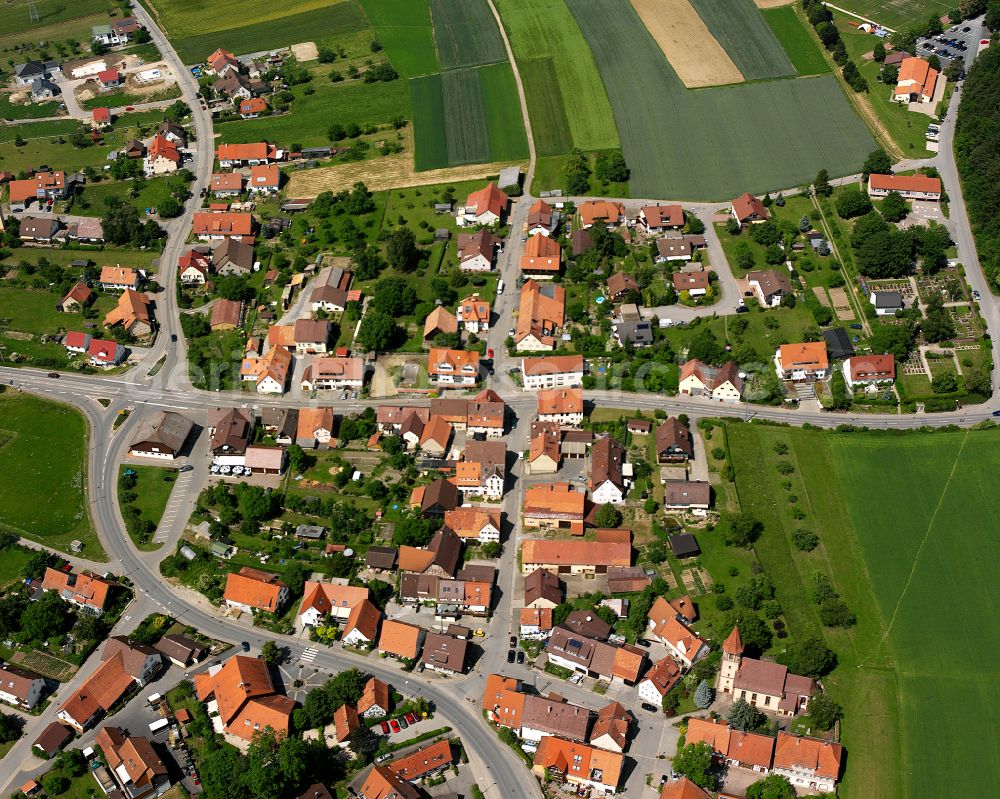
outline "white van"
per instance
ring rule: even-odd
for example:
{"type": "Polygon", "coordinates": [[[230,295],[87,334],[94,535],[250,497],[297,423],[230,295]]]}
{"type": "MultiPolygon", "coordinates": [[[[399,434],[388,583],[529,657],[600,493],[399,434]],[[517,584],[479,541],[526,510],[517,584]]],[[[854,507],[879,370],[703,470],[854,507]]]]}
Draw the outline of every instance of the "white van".
{"type": "Polygon", "coordinates": [[[151,733],[156,734],[160,732],[165,729],[169,724],[169,719],[160,719],[156,721],[149,724],[149,729],[151,733]]]}
{"type": "Polygon", "coordinates": [[[499,279],[496,290],[496,295],[502,295],[504,291],[505,285],[503,279],[499,279]]]}

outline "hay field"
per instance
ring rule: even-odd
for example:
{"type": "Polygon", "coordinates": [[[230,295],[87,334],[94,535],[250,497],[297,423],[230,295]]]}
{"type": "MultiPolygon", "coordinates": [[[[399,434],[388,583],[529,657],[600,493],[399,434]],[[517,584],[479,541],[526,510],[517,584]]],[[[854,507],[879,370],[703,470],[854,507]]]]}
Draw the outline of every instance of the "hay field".
{"type": "Polygon", "coordinates": [[[688,0],[632,0],[632,6],[684,85],[689,88],[696,88],[737,83],[744,81],[743,74],[713,34],[688,0]]]}
{"type": "MultiPolygon", "coordinates": [[[[247,3],[243,0],[149,0],[148,4],[172,41],[215,31],[220,31],[263,23],[273,23],[297,14],[315,11],[339,4],[348,0],[287,0],[281,4],[259,3],[247,3]]],[[[272,26],[272,32],[278,32],[284,23],[272,26]]]]}
{"type": "Polygon", "coordinates": [[[419,172],[415,171],[411,151],[359,162],[300,171],[293,174],[287,192],[287,196],[311,198],[325,191],[339,191],[350,188],[358,181],[364,182],[371,191],[376,191],[452,182],[483,179],[490,175],[496,175],[503,166],[523,165],[523,161],[476,164],[428,170],[419,172]]]}
{"type": "Polygon", "coordinates": [[[755,82],[716,88],[686,90],[628,0],[566,0],[591,48],[605,84],[618,123],[624,155],[632,170],[630,196],[684,200],[725,200],[746,191],[759,192],[802,185],[824,167],[834,175],[851,174],[859,169],[865,157],[876,146],[864,125],[852,109],[833,76],[755,82]]]}

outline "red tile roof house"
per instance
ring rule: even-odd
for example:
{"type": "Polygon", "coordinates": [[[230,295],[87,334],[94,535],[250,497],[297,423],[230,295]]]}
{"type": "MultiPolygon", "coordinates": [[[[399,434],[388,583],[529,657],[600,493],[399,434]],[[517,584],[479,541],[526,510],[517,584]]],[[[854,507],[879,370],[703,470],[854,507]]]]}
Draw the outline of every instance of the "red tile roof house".
{"type": "Polygon", "coordinates": [[[463,271],[481,272],[493,270],[497,252],[502,249],[503,239],[484,228],[470,234],[460,233],[457,238],[457,249],[459,257],[459,268],[463,271]]]}
{"type": "Polygon", "coordinates": [[[773,758],[773,771],[787,778],[794,787],[829,793],[834,793],[842,765],[843,755],[843,748],[840,744],[808,738],[795,736],[779,731],[773,758]]]}
{"type": "Polygon", "coordinates": [[[710,652],[708,643],[686,625],[685,620],[663,597],[658,597],[648,613],[648,622],[649,636],[665,644],[670,655],[687,668],[710,652]]]}
{"type": "Polygon", "coordinates": [[[287,734],[291,726],[291,715],[296,703],[288,697],[278,693],[266,663],[258,659],[237,655],[230,658],[223,665],[210,667],[208,671],[194,675],[196,694],[200,702],[207,702],[210,712],[216,712],[225,732],[248,741],[260,730],[269,727],[279,734],[287,734]]]}
{"type": "Polygon", "coordinates": [[[885,355],[871,355],[855,356],[844,361],[842,368],[848,386],[853,391],[856,386],[863,388],[873,388],[879,384],[891,384],[895,379],[895,366],[893,354],[885,355]]]}
{"type": "Polygon", "coordinates": [[[65,313],[81,311],[85,307],[93,300],[94,296],[93,292],[82,282],[77,282],[70,290],[60,301],[56,309],[65,313]]]}
{"type": "Polygon", "coordinates": [[[637,219],[637,224],[642,226],[649,235],[672,229],[678,229],[684,227],[684,217],[682,205],[677,204],[663,205],[647,206],[640,209],[637,219]]]}
{"type": "Polygon", "coordinates": [[[289,591],[286,585],[274,574],[244,566],[238,573],[230,573],[227,577],[227,581],[223,599],[228,607],[240,609],[244,612],[251,612],[257,610],[276,614],[289,599],[289,591]]]}
{"type": "Polygon", "coordinates": [[[96,616],[103,615],[112,587],[112,583],[84,572],[80,573],[68,573],[50,568],[47,568],[43,577],[42,590],[56,590],[61,598],[80,608],[83,612],[96,616]]]}
{"type": "Polygon", "coordinates": [[[268,107],[266,101],[262,98],[256,96],[251,98],[242,100],[239,105],[239,113],[242,119],[252,119],[267,111],[268,107]]]}
{"type": "Polygon", "coordinates": [[[277,194],[280,188],[281,180],[281,172],[276,164],[269,164],[267,165],[259,165],[251,167],[251,173],[248,188],[251,193],[277,194]]]}
{"type": "Polygon", "coordinates": [[[942,185],[940,178],[917,175],[892,175],[870,174],[868,184],[868,194],[872,197],[884,197],[892,191],[899,193],[905,200],[917,200],[937,202],[941,199],[942,185]]]}
{"type": "Polygon", "coordinates": [[[750,193],[746,193],[732,200],[731,209],[733,216],[741,226],[762,223],[770,219],[770,213],[761,200],[750,193]]]}
{"type": "Polygon", "coordinates": [[[127,351],[125,347],[117,342],[92,339],[88,351],[91,364],[96,366],[113,367],[118,365],[125,359],[127,351]]]}
{"type": "Polygon", "coordinates": [[[142,799],[149,796],[160,796],[171,786],[167,767],[149,740],[145,737],[129,736],[125,730],[111,726],[104,726],[98,733],[94,743],[101,748],[107,761],[107,771],[113,778],[116,785],[120,787],[122,794],[130,799],[142,799]]]}
{"type": "Polygon", "coordinates": [[[135,684],[133,677],[126,672],[122,657],[117,656],[104,661],[93,673],[62,705],[57,715],[59,720],[69,725],[81,733],[95,723],[99,716],[114,707],[135,684]]]}
{"type": "Polygon", "coordinates": [[[233,168],[241,166],[251,166],[284,160],[285,153],[272,144],[264,142],[244,144],[223,144],[218,146],[217,155],[221,168],[233,168]]]}
{"type": "Polygon", "coordinates": [[[73,738],[73,731],[68,727],[58,722],[50,722],[32,745],[32,753],[47,760],[62,748],[67,742],[73,738]]]}
{"type": "Polygon", "coordinates": [[[110,126],[112,121],[111,113],[109,108],[102,107],[93,109],[92,122],[93,127],[98,128],[102,128],[110,126]]]}
{"type": "Polygon", "coordinates": [[[211,175],[209,189],[215,197],[238,197],[242,192],[244,184],[244,176],[236,172],[229,173],[215,173],[211,175]]]}
{"type": "Polygon", "coordinates": [[[193,232],[195,236],[204,241],[219,241],[232,237],[241,239],[253,237],[257,227],[255,218],[249,213],[229,213],[199,212],[194,215],[193,232]]]}
{"type": "Polygon", "coordinates": [[[46,682],[43,676],[31,671],[7,664],[3,664],[0,668],[0,701],[25,710],[31,710],[37,705],[46,689],[46,682]]]}
{"type": "Polygon", "coordinates": [[[509,198],[494,182],[490,182],[487,186],[468,195],[465,205],[459,209],[456,221],[459,226],[472,225],[492,225],[503,220],[510,205],[509,198]]]}

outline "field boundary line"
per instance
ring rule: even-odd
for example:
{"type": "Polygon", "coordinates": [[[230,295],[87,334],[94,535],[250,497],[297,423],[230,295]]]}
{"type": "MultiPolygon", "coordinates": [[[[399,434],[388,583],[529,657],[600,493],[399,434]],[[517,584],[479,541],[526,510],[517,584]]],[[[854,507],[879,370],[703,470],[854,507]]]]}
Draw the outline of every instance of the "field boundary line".
{"type": "Polygon", "coordinates": [[[907,593],[910,586],[923,550],[928,540],[935,521],[954,476],[965,445],[968,439],[970,430],[966,430],[957,454],[934,511],[931,516],[925,533],[915,554],[908,578],[898,598],[894,609],[879,645],[879,651],[890,634],[901,605],[907,593]]]}

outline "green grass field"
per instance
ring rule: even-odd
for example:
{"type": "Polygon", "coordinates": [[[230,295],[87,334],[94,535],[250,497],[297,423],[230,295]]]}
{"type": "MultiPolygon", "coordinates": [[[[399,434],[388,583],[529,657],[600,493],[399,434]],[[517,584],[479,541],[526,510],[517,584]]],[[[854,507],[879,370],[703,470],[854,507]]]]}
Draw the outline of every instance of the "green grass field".
{"type": "MultiPolygon", "coordinates": [[[[119,479],[127,468],[135,471],[137,479],[135,490],[137,498],[133,504],[138,508],[143,519],[147,519],[157,526],[160,522],[175,484],[174,480],[165,481],[164,477],[169,475],[176,477],[173,469],[151,466],[139,466],[130,464],[119,466],[119,479]]],[[[144,544],[139,542],[138,537],[130,534],[137,547],[145,551],[152,551],[163,545],[152,540],[144,544]]],[[[121,505],[122,491],[119,484],[118,494],[121,505]]]]}
{"type": "Polygon", "coordinates": [[[448,149],[445,125],[444,100],[441,74],[435,74],[413,79],[408,81],[411,106],[413,110],[414,122],[415,169],[419,171],[442,168],[448,165],[448,149]]]}
{"type": "Polygon", "coordinates": [[[149,4],[156,10],[158,18],[183,61],[191,64],[200,63],[219,46],[239,55],[309,41],[319,44],[338,35],[362,30],[368,26],[365,17],[355,0],[298,0],[278,6],[263,4],[246,5],[239,0],[224,0],[218,3],[205,0],[150,0],[149,4]]]}
{"type": "Polygon", "coordinates": [[[431,0],[430,10],[441,69],[451,69],[507,61],[506,52],[495,20],[485,0],[431,0]]]}
{"type": "Polygon", "coordinates": [[[792,64],[752,0],[691,0],[691,4],[747,80],[753,80],[791,76],[795,71],[792,64]]]}
{"type": "Polygon", "coordinates": [[[477,70],[482,95],[491,161],[515,160],[529,157],[523,121],[517,101],[517,92],[511,65],[506,62],[481,67],[477,70]]]}
{"type": "Polygon", "coordinates": [[[990,481],[1000,461],[997,430],[901,435],[853,433],[843,434],[754,425],[730,425],[727,430],[741,504],[764,523],[765,530],[755,549],[774,583],[793,636],[821,629],[805,590],[815,569],[831,575],[840,594],[858,616],[858,625],[848,631],[822,630],[841,665],[824,682],[846,709],[843,738],[849,752],[847,776],[839,794],[846,797],[978,795],[1000,777],[997,759],[980,759],[976,742],[990,739],[994,714],[1000,707],[1000,690],[989,675],[999,629],[993,614],[982,612],[992,604],[992,570],[1000,551],[993,528],[999,509],[990,481]],[[799,526],[818,532],[822,545],[809,554],[792,548],[789,536],[799,526]],[[805,519],[794,520],[780,481],[789,479],[805,519]],[[778,460],[790,460],[796,470],[786,478],[775,469],[778,460]],[[791,447],[785,456],[773,452],[778,441],[791,447]]]}
{"type": "Polygon", "coordinates": [[[88,216],[102,217],[107,209],[105,200],[110,197],[116,197],[128,204],[134,205],[140,212],[140,218],[144,217],[146,208],[157,208],[162,200],[170,196],[170,190],[167,178],[152,178],[144,181],[142,189],[137,198],[132,198],[129,193],[130,183],[106,181],[99,183],[88,184],[79,194],[73,208],[73,213],[88,216]]]}
{"type": "Polygon", "coordinates": [[[65,0],[57,0],[49,3],[35,2],[39,22],[32,22],[29,15],[28,0],[5,0],[4,10],[0,17],[0,36],[25,32],[39,31],[53,25],[91,15],[106,13],[113,9],[117,12],[121,6],[112,0],[76,0],[72,2],[65,0]]]}
{"type": "Polygon", "coordinates": [[[91,524],[85,492],[86,478],[87,431],[83,417],[71,408],[26,395],[13,394],[9,390],[0,396],[0,428],[15,435],[0,450],[0,526],[23,536],[66,551],[74,538],[85,542],[85,557],[103,561],[105,557],[91,524]]]}
{"type": "Polygon", "coordinates": [[[568,153],[573,146],[573,136],[566,108],[556,73],[555,60],[551,57],[520,60],[519,68],[522,81],[524,86],[536,149],[539,156],[558,155],[568,153]]]}
{"type": "Polygon", "coordinates": [[[289,144],[295,142],[307,146],[321,146],[331,144],[326,132],[333,123],[344,125],[356,123],[363,127],[368,124],[385,124],[398,114],[408,118],[409,99],[405,80],[398,79],[390,82],[367,83],[352,81],[335,84],[321,81],[292,87],[295,97],[289,114],[234,121],[216,125],[215,129],[225,143],[241,143],[268,140],[289,144]],[[314,86],[314,94],[307,95],[303,92],[306,86],[314,86]]]}
{"type": "Polygon", "coordinates": [[[414,77],[438,72],[438,63],[428,3],[416,3],[409,0],[361,0],[361,4],[370,22],[374,26],[376,35],[390,61],[399,73],[405,77],[414,77]]]}
{"type": "Polygon", "coordinates": [[[490,156],[484,105],[477,72],[473,69],[445,71],[441,76],[445,113],[445,126],[449,165],[454,165],[488,161],[490,156]]]}
{"type": "Polygon", "coordinates": [[[796,72],[801,76],[821,74],[832,71],[819,42],[792,6],[785,6],[776,8],[762,10],[762,15],[783,47],[796,72]]]}
{"type": "Polygon", "coordinates": [[[536,145],[546,143],[546,154],[556,155],[567,152],[568,148],[558,151],[550,150],[554,143],[565,141],[565,134],[561,125],[568,121],[571,145],[584,150],[614,149],[620,146],[617,126],[605,88],[590,50],[564,0],[497,0],[497,5],[519,66],[523,70],[527,62],[552,58],[550,74],[558,81],[558,92],[547,86],[540,79],[543,75],[536,65],[529,66],[527,74],[535,79],[529,84],[522,71],[536,145]],[[562,110],[547,110],[547,101],[561,97],[562,110]]]}
{"type": "Polygon", "coordinates": [[[904,29],[911,25],[924,22],[933,14],[943,16],[956,7],[954,3],[947,0],[842,0],[836,3],[839,7],[873,20],[882,25],[895,29],[904,29]]]}
{"type": "Polygon", "coordinates": [[[856,172],[875,144],[832,76],[761,82],[693,91],[686,91],[627,0],[567,0],[587,38],[606,83],[622,137],[622,150],[631,169],[630,192],[633,197],[662,197],[682,200],[723,200],[747,190],[757,192],[803,184],[824,167],[834,176],[856,172]]]}
{"type": "Polygon", "coordinates": [[[9,100],[10,95],[2,94],[0,98],[0,118],[11,120],[26,120],[57,116],[59,103],[55,101],[43,103],[13,104],[9,100]]]}
{"type": "Polygon", "coordinates": [[[516,89],[510,64],[501,63],[475,68],[448,71],[409,80],[410,100],[414,116],[415,166],[418,171],[470,163],[527,158],[527,143],[520,114],[516,112],[516,89]]]}

